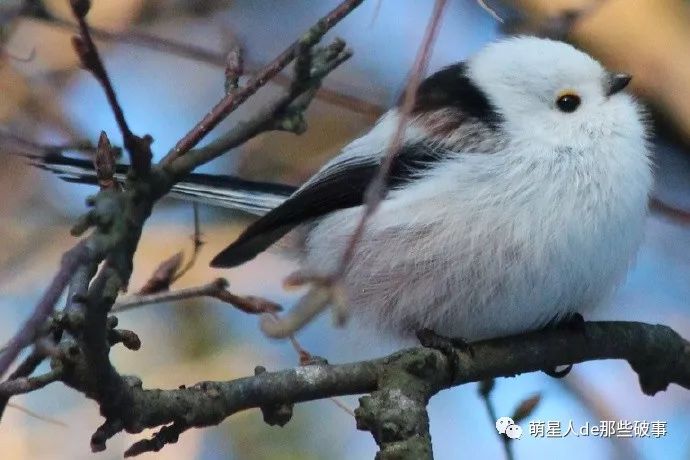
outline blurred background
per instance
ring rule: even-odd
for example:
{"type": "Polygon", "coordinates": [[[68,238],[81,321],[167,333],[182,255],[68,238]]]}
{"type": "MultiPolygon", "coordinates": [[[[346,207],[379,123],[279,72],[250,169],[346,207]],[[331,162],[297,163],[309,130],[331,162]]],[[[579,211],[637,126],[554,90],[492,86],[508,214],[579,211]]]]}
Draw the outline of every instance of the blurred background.
{"type": "MultiPolygon", "coordinates": [[[[243,46],[249,72],[267,62],[336,4],[337,0],[97,0],[88,18],[93,26],[112,32],[114,37],[98,42],[133,132],[154,136],[153,150],[159,158],[223,95],[223,60],[234,42],[243,46]],[[183,57],[147,40],[151,35],[207,50],[183,57]]],[[[690,210],[690,2],[681,0],[511,0],[487,2],[507,21],[502,26],[473,0],[450,0],[430,64],[430,71],[462,59],[505,32],[549,35],[569,40],[599,58],[609,69],[633,73],[632,90],[649,106],[655,125],[654,152],[657,179],[655,195],[676,208],[690,210]]],[[[328,35],[343,37],[356,55],[326,79],[325,89],[308,110],[309,129],[302,137],[284,133],[264,134],[206,167],[207,171],[299,184],[346,143],[367,129],[401,92],[433,5],[433,0],[368,0],[328,35]]],[[[95,139],[104,129],[115,144],[121,139],[100,87],[90,75],[79,69],[70,42],[70,19],[67,0],[28,1],[3,0],[0,5],[0,149],[8,150],[7,132],[41,143],[56,144],[95,139]]],[[[514,443],[516,459],[683,459],[690,458],[690,392],[674,386],[652,398],[642,395],[635,374],[625,362],[596,362],[577,365],[568,378],[558,381],[539,373],[497,380],[493,396],[498,416],[510,415],[520,401],[538,392],[542,401],[526,421],[560,421],[562,428],[607,420],[666,421],[666,436],[626,439],[593,437],[535,438],[527,435],[514,443]]],[[[146,307],[119,315],[121,327],[134,330],[144,341],[138,353],[115,347],[111,356],[120,372],[140,375],[147,387],[171,388],[204,380],[225,380],[252,374],[256,364],[274,370],[295,366],[298,358],[288,342],[267,340],[260,332],[256,320],[216,301],[197,300],[146,307]]],[[[84,208],[84,198],[94,190],[62,182],[3,152],[0,157],[0,343],[9,338],[33,307],[64,251],[74,243],[67,230],[84,208]]],[[[377,449],[370,434],[357,431],[352,417],[328,400],[297,405],[293,419],[283,428],[265,426],[258,410],[237,414],[216,427],[185,432],[177,443],[149,456],[164,459],[371,459],[377,449]]],[[[634,268],[614,299],[592,319],[624,319],[666,324],[690,338],[690,226],[656,212],[649,217],[646,240],[634,268]]],[[[31,417],[19,409],[7,408],[0,429],[2,459],[54,459],[119,458],[129,445],[148,433],[115,436],[104,453],[91,454],[88,438],[101,421],[95,404],[58,383],[41,391],[12,399],[19,406],[66,423],[66,427],[31,417]]],[[[295,266],[278,254],[265,254],[242,267],[221,272],[208,268],[208,260],[250,221],[244,214],[200,207],[204,245],[197,264],[174,288],[196,286],[221,275],[228,278],[235,293],[261,295],[289,307],[300,294],[282,290],[281,281],[295,266]]],[[[473,384],[441,393],[429,403],[431,429],[436,459],[504,457],[495,429],[473,384]]],[[[146,227],[136,258],[131,288],[139,289],[160,262],[180,250],[191,253],[192,206],[167,199],[159,204],[146,227]]],[[[297,335],[304,348],[335,363],[379,356],[401,346],[356,330],[334,328],[327,314],[297,335]]],[[[212,135],[249,114],[284,87],[271,83],[212,135]]],[[[357,407],[356,398],[342,398],[351,409],[357,407]]]]}

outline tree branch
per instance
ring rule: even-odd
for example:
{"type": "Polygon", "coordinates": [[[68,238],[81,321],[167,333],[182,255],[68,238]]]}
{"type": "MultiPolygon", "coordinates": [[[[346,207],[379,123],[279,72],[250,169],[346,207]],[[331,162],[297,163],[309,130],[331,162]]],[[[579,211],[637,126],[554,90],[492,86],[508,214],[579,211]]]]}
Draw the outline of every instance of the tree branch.
{"type": "Polygon", "coordinates": [[[59,381],[62,376],[62,371],[58,368],[41,375],[34,377],[23,377],[12,380],[10,380],[0,383],[0,394],[3,397],[7,397],[19,394],[27,393],[42,388],[47,385],[54,382],[59,381]]]}
{"type": "MultiPolygon", "coordinates": [[[[288,92],[260,109],[248,120],[236,123],[230,130],[202,148],[192,149],[182,156],[174,155],[173,150],[161,162],[166,170],[176,178],[181,178],[198,166],[207,162],[246,142],[260,133],[273,130],[290,130],[300,134],[304,129],[303,124],[296,123],[292,120],[301,117],[300,112],[303,111],[324,77],[351,56],[351,52],[345,49],[342,41],[337,40],[325,48],[315,50],[314,65],[309,79],[297,85],[292,85],[288,92]],[[292,124],[292,127],[286,126],[286,122],[292,124]]],[[[229,97],[240,93],[244,90],[230,92],[229,97]]]]}
{"type": "MultiPolygon", "coordinates": [[[[401,419],[382,424],[372,411],[383,410],[386,403],[400,403],[400,398],[424,405],[432,395],[448,387],[498,377],[507,377],[557,366],[601,359],[625,359],[638,374],[643,393],[652,395],[673,383],[690,389],[690,344],[669,327],[633,322],[586,322],[581,332],[562,329],[546,330],[518,336],[484,341],[473,344],[473,357],[462,351],[456,351],[459,364],[455,375],[449,375],[448,358],[436,350],[425,348],[407,349],[379,359],[339,365],[317,364],[223,382],[201,382],[191,387],[172,390],[144,390],[139,379],[128,377],[126,405],[117,407],[117,416],[122,429],[132,433],[173,423],[183,423],[185,428],[215,425],[231,415],[245,409],[308,401],[336,396],[381,392],[374,400],[366,398],[357,412],[359,428],[373,431],[378,442],[394,450],[404,447],[419,453],[426,443],[411,442],[411,436],[427,423],[425,409],[409,412],[401,419]]],[[[78,391],[85,391],[81,386],[72,384],[78,391]]],[[[426,458],[414,456],[400,456],[399,458],[426,458]]]]}

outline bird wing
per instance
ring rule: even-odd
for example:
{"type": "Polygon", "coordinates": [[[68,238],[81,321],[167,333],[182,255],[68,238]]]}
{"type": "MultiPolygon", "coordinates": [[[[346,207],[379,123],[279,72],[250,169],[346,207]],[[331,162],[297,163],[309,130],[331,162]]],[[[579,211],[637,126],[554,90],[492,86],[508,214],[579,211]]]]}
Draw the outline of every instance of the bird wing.
{"type": "MultiPolygon", "coordinates": [[[[247,227],[241,235],[230,245],[216,256],[210,264],[214,267],[232,267],[252,259],[270,246],[296,226],[335,211],[364,204],[366,189],[378,171],[382,156],[347,156],[340,161],[332,162],[314,176],[287,200],[247,227]]],[[[396,188],[414,179],[446,155],[446,151],[421,143],[415,143],[404,146],[395,157],[387,182],[387,188],[396,188]]]]}

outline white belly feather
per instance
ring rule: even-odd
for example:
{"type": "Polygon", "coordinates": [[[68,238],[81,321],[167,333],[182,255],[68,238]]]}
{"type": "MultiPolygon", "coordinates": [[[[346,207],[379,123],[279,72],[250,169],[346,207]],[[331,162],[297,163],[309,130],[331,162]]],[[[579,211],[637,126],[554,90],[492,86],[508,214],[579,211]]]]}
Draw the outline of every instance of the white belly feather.
{"type": "MultiPolygon", "coordinates": [[[[380,327],[411,333],[425,326],[443,335],[474,340],[517,333],[536,328],[569,312],[585,313],[602,302],[625,273],[642,236],[651,176],[644,145],[632,146],[621,140],[614,151],[551,150],[522,159],[515,150],[491,155],[468,155],[443,163],[401,193],[393,191],[368,223],[344,282],[354,316],[380,327]]],[[[305,267],[321,271],[333,270],[361,214],[361,207],[336,212],[321,220],[308,235],[304,263],[305,267]]]]}

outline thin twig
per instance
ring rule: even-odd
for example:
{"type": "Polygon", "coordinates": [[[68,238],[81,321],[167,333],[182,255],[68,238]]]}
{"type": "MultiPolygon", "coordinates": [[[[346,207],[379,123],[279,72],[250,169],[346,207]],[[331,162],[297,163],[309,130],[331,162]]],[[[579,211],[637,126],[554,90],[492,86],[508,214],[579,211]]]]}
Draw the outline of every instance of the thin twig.
{"type": "MultiPolygon", "coordinates": [[[[602,395],[597,392],[597,389],[590,385],[583,379],[578,376],[576,372],[570,372],[565,378],[557,380],[563,387],[582,403],[582,405],[590,411],[596,420],[619,420],[620,418],[602,395]]],[[[607,438],[611,441],[612,448],[615,452],[615,458],[619,460],[636,460],[640,458],[640,454],[628,440],[617,436],[611,436],[607,438]]]]}
{"type": "Polygon", "coordinates": [[[174,282],[178,280],[194,266],[202,245],[200,226],[197,203],[192,204],[193,211],[194,233],[192,237],[193,241],[193,251],[191,256],[182,268],[183,252],[181,251],[177,253],[160,263],[141,289],[137,293],[138,296],[152,295],[163,291],[167,291],[174,282]]]}
{"type": "MultiPolygon", "coordinates": [[[[226,56],[194,45],[175,41],[155,36],[143,31],[129,30],[122,32],[111,31],[91,26],[90,30],[94,38],[101,40],[127,44],[170,54],[222,68],[226,67],[226,56]]],[[[342,108],[370,117],[378,117],[385,111],[382,106],[351,95],[344,94],[328,88],[320,88],[316,96],[319,99],[342,108]]],[[[40,17],[28,16],[34,19],[40,20],[57,27],[70,30],[78,30],[78,25],[68,20],[56,17],[40,17]]],[[[282,74],[278,74],[272,80],[277,84],[286,88],[292,83],[290,79],[282,74]]],[[[246,65],[243,73],[251,77],[257,73],[253,68],[259,68],[258,64],[246,65]]]]}
{"type": "MultiPolygon", "coordinates": [[[[15,379],[27,377],[32,374],[35,370],[45,359],[45,355],[37,344],[31,351],[29,354],[9,376],[7,380],[15,380],[15,379]]],[[[5,409],[9,404],[9,396],[4,397],[0,397],[0,419],[1,421],[5,409]]]]}
{"type": "Polygon", "coordinates": [[[194,229],[194,233],[192,238],[193,242],[193,249],[192,254],[185,265],[173,276],[172,281],[173,283],[185,275],[195,264],[201,249],[205,242],[200,238],[202,237],[200,224],[198,204],[192,202],[194,229]]]}
{"type": "Polygon", "coordinates": [[[229,93],[217,104],[210,111],[194,128],[187,133],[163,159],[161,164],[168,165],[174,160],[191,149],[224,119],[267,82],[293,61],[301,48],[305,45],[315,45],[323,35],[354,9],[361,4],[363,0],[345,0],[323,18],[305,35],[291,45],[276,58],[268,64],[240,90],[229,93]]]}
{"type": "Polygon", "coordinates": [[[478,5],[497,21],[500,23],[504,23],[504,21],[497,13],[497,12],[486,3],[485,0],[476,0],[478,5]]]}
{"type": "Polygon", "coordinates": [[[320,55],[320,59],[314,61],[315,67],[309,80],[299,85],[290,84],[290,91],[259,109],[251,119],[237,123],[232,129],[200,148],[196,148],[177,158],[165,169],[176,178],[181,178],[198,166],[211,160],[242,144],[261,133],[277,129],[300,133],[304,127],[304,123],[299,123],[300,111],[304,109],[325,76],[346,60],[350,58],[352,54],[350,50],[344,49],[341,41],[335,40],[331,45],[313,51],[320,55]],[[288,129],[287,124],[292,124],[292,128],[288,129]]]}
{"type": "Polygon", "coordinates": [[[330,305],[333,309],[336,324],[342,324],[346,318],[347,301],[341,281],[348,268],[356,247],[362,237],[368,219],[377,209],[385,195],[387,179],[391,171],[394,159],[402,145],[406,123],[415,103],[417,89],[423,78],[444,11],[446,0],[436,0],[407,85],[403,105],[400,110],[397,128],[389,144],[387,152],[377,173],[367,188],[365,195],[364,209],[356,227],[351,236],[334,273],[328,274],[306,274],[299,271],[289,276],[284,283],[296,285],[308,282],[312,284],[311,288],[287,314],[279,319],[265,315],[260,324],[262,332],[272,338],[285,338],[301,328],[330,305]]]}
{"type": "Polygon", "coordinates": [[[671,206],[659,199],[654,197],[650,198],[650,208],[652,212],[672,222],[682,225],[690,225],[690,212],[682,209],[671,206]]]}
{"type": "Polygon", "coordinates": [[[72,38],[73,46],[84,68],[91,72],[103,88],[112,111],[122,134],[125,147],[129,152],[132,165],[135,171],[141,173],[146,173],[150,166],[152,155],[150,149],[151,138],[147,135],[142,138],[135,135],[130,129],[118,100],[114,89],[96,46],[92,38],[90,30],[86,21],[86,15],[90,7],[90,2],[85,0],[71,0],[72,11],[78,22],[80,35],[72,38]]]}
{"type": "MultiPolygon", "coordinates": [[[[487,410],[493,430],[495,424],[498,419],[491,397],[495,384],[495,380],[493,378],[484,380],[479,383],[479,390],[478,392],[487,410]]],[[[505,434],[497,433],[502,445],[507,460],[514,460],[514,455],[511,441],[505,434]]]]}
{"type": "Polygon", "coordinates": [[[299,279],[299,283],[309,282],[313,284],[310,290],[290,312],[287,316],[277,321],[264,319],[261,324],[262,331],[273,338],[286,337],[303,326],[328,306],[332,304],[336,323],[344,322],[346,315],[346,300],[340,283],[355,253],[355,249],[363,234],[368,219],[378,208],[385,195],[387,179],[391,171],[394,159],[402,145],[406,123],[415,103],[416,93],[425,72],[446,4],[446,0],[436,0],[406,88],[404,102],[399,112],[398,124],[378,171],[366,190],[364,209],[344,251],[335,272],[329,275],[302,276],[293,274],[289,280],[294,283],[299,279]]]}
{"type": "Polygon", "coordinates": [[[432,14],[430,18],[407,85],[403,104],[399,112],[398,122],[394,135],[390,140],[386,154],[376,175],[367,188],[363,213],[355,229],[343,254],[336,274],[336,278],[341,278],[345,272],[354,254],[355,249],[363,234],[367,222],[370,217],[378,208],[386,193],[386,183],[391,171],[394,160],[403,142],[406,123],[415,104],[417,90],[426,71],[427,66],[447,1],[443,0],[436,0],[432,14]]]}
{"type": "Polygon", "coordinates": [[[63,374],[61,368],[56,368],[44,374],[33,377],[23,377],[16,379],[7,381],[0,383],[0,397],[7,397],[34,391],[44,387],[49,384],[60,380],[63,374]]]}
{"type": "Polygon", "coordinates": [[[71,278],[77,267],[90,259],[90,251],[87,245],[87,240],[83,240],[63,255],[60,268],[53,279],[35,308],[31,316],[15,335],[7,344],[5,349],[0,355],[0,378],[5,373],[22,349],[30,345],[36,338],[36,334],[44,325],[49,315],[54,311],[55,305],[71,278]]]}
{"type": "Polygon", "coordinates": [[[66,428],[69,426],[67,424],[57,419],[40,414],[36,412],[30,410],[22,406],[12,403],[7,403],[7,407],[20,411],[33,418],[40,420],[44,422],[66,428]]]}
{"type": "Polygon", "coordinates": [[[153,294],[149,295],[137,296],[117,302],[111,309],[111,313],[119,313],[144,306],[166,302],[183,300],[192,298],[207,297],[215,298],[224,302],[246,313],[254,314],[267,313],[272,313],[282,311],[280,306],[267,300],[251,296],[244,297],[236,295],[227,290],[228,282],[222,278],[219,278],[207,284],[200,286],[153,294]]]}
{"type": "Polygon", "coordinates": [[[95,148],[91,142],[87,140],[79,140],[72,143],[54,145],[41,143],[26,139],[11,132],[4,127],[0,127],[0,146],[4,149],[20,151],[22,156],[29,157],[41,157],[53,155],[59,155],[71,151],[77,151],[89,154],[95,154],[95,148]]]}
{"type": "Polygon", "coordinates": [[[349,415],[353,417],[355,417],[355,412],[340,399],[336,397],[330,397],[329,400],[331,401],[338,407],[349,415]]]}
{"type": "MultiPolygon", "coordinates": [[[[299,342],[296,338],[294,334],[289,334],[288,338],[293,348],[298,355],[299,362],[301,364],[307,361],[312,357],[311,353],[306,350],[299,342]]],[[[274,319],[276,321],[280,321],[279,315],[275,312],[270,314],[274,319]]]]}

